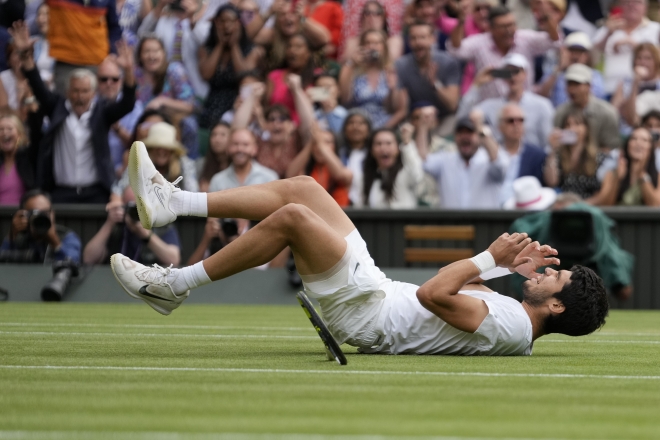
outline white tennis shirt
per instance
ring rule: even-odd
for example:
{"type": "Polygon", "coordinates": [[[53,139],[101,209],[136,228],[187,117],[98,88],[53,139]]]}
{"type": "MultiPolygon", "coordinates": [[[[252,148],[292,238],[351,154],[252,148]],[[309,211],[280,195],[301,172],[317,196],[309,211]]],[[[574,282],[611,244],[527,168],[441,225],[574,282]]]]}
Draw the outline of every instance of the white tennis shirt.
{"type": "Polygon", "coordinates": [[[385,304],[381,310],[381,320],[384,337],[380,346],[369,348],[359,348],[363,353],[399,354],[489,355],[531,355],[533,345],[531,321],[521,304],[515,299],[494,292],[472,291],[463,290],[458,293],[483,300],[489,309],[489,313],[476,331],[472,333],[461,331],[451,326],[422,306],[416,296],[418,286],[406,283],[393,282],[382,289],[386,292],[385,304]]]}

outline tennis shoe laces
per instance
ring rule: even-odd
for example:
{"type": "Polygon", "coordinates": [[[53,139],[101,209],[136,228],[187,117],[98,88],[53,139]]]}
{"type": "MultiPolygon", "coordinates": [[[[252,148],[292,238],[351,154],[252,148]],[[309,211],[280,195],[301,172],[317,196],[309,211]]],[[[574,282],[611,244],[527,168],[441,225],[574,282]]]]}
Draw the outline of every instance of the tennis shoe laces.
{"type": "Polygon", "coordinates": [[[142,226],[147,229],[166,225],[176,220],[177,216],[170,204],[172,194],[181,191],[177,184],[181,181],[182,177],[177,178],[173,183],[168,182],[156,168],[150,158],[143,142],[134,142],[129,153],[128,175],[130,185],[135,195],[137,208],[142,226]]]}
{"type": "Polygon", "coordinates": [[[166,268],[155,264],[151,267],[140,264],[119,253],[111,256],[111,268],[116,279],[129,296],[142,300],[158,312],[164,315],[168,315],[182,303],[190,295],[190,290],[177,294],[172,287],[172,282],[177,278],[176,269],[172,269],[172,265],[166,268]]]}

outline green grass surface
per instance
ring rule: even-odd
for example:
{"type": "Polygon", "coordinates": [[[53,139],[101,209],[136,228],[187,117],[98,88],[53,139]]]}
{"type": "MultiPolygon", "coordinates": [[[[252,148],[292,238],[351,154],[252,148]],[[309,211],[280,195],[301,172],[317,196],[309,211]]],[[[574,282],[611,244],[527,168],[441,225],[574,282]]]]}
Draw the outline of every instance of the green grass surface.
{"type": "Polygon", "coordinates": [[[7,303],[0,306],[0,439],[250,439],[309,438],[366,439],[408,436],[449,438],[660,439],[660,312],[612,312],[605,329],[589,337],[574,339],[553,335],[537,340],[532,357],[464,357],[359,355],[354,348],[344,346],[349,364],[345,367],[326,361],[321,343],[300,307],[185,305],[168,317],[161,317],[145,305],[7,303]]]}

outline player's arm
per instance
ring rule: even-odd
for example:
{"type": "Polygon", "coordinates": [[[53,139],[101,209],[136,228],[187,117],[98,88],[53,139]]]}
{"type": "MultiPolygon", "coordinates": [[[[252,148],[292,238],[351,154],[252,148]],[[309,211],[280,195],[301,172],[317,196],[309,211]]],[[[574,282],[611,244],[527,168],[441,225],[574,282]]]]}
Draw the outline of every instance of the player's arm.
{"type": "Polygon", "coordinates": [[[515,233],[511,235],[505,233],[489,246],[488,250],[474,258],[453,263],[444,268],[434,277],[422,285],[417,291],[417,298],[424,307],[452,326],[462,331],[474,333],[488,314],[488,307],[482,300],[465,295],[458,294],[465,284],[469,283],[480,275],[498,266],[505,267],[511,266],[518,255],[531,242],[526,233],[515,233]]]}

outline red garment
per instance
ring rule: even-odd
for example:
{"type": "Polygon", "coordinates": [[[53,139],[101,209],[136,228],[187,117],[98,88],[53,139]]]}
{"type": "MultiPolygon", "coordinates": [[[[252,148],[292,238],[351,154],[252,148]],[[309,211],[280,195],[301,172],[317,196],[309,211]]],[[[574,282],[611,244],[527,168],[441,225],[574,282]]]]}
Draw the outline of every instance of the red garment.
{"type": "MultiPolygon", "coordinates": [[[[312,19],[326,28],[330,32],[331,38],[330,42],[336,49],[338,52],[340,41],[342,28],[344,20],[344,13],[342,7],[339,3],[330,0],[325,2],[314,9],[311,15],[309,13],[310,6],[308,5],[304,15],[312,19]]],[[[337,53],[336,53],[331,57],[336,59],[337,53]]]]}
{"type": "Polygon", "coordinates": [[[349,205],[348,187],[338,185],[334,182],[331,176],[327,165],[316,163],[314,166],[310,174],[326,191],[328,191],[340,207],[345,207],[349,205]]]}
{"type": "Polygon", "coordinates": [[[295,101],[286,83],[286,76],[289,72],[285,69],[276,69],[268,74],[268,79],[272,85],[272,90],[269,105],[281,105],[287,108],[290,112],[292,120],[297,124],[299,123],[299,118],[295,106],[295,101]]]}

